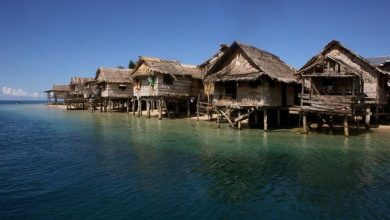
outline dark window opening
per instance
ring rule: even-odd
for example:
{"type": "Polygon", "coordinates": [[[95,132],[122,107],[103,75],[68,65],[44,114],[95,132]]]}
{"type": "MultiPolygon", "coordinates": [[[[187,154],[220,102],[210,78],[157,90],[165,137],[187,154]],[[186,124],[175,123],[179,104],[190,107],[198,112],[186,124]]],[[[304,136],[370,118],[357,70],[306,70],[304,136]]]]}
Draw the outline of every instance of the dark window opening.
{"type": "Polygon", "coordinates": [[[274,80],[270,80],[269,82],[269,86],[272,88],[274,88],[276,83],[274,80]]]}
{"type": "Polygon", "coordinates": [[[259,80],[255,80],[253,81],[249,81],[249,86],[251,89],[255,89],[259,86],[261,86],[261,81],[259,80]]]}
{"type": "Polygon", "coordinates": [[[237,86],[236,82],[229,82],[225,83],[225,96],[228,97],[233,98],[231,99],[236,99],[237,95],[237,86]]]}
{"type": "Polygon", "coordinates": [[[173,83],[173,77],[169,75],[164,75],[163,79],[163,83],[167,85],[172,85],[173,83]]]}

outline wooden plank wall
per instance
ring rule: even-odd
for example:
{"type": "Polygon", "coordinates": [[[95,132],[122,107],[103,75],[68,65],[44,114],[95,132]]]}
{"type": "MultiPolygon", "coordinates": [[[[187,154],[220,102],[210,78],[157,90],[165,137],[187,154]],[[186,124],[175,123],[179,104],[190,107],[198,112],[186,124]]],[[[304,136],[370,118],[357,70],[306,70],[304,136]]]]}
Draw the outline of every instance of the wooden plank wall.
{"type": "Polygon", "coordinates": [[[119,83],[107,83],[105,88],[101,93],[101,97],[108,98],[132,98],[133,96],[133,88],[131,84],[127,84],[128,86],[123,90],[119,89],[119,83]]]}

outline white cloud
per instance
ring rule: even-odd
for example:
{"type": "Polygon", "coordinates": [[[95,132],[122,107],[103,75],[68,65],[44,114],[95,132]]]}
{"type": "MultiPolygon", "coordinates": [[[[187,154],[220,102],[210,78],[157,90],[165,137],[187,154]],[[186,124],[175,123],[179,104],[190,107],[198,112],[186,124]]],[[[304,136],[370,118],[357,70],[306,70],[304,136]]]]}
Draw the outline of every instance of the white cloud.
{"type": "Polygon", "coordinates": [[[2,94],[6,96],[19,97],[36,98],[41,98],[45,96],[41,93],[35,92],[30,93],[22,89],[16,89],[4,86],[3,85],[1,92],[2,94]]]}

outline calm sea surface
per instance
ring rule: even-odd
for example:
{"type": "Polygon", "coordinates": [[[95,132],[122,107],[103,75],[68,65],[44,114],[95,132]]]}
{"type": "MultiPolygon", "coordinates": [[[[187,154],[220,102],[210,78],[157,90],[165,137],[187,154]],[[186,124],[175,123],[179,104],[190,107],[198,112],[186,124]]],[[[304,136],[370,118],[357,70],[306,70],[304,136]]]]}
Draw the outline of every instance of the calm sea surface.
{"type": "Polygon", "coordinates": [[[163,120],[140,118],[120,113],[91,113],[79,111],[68,111],[47,107],[43,104],[16,104],[3,102],[0,106],[0,219],[390,219],[390,131],[373,131],[346,139],[341,135],[299,135],[286,130],[273,131],[266,134],[257,129],[233,130],[225,125],[219,130],[213,122],[197,122],[189,119],[163,120]]]}

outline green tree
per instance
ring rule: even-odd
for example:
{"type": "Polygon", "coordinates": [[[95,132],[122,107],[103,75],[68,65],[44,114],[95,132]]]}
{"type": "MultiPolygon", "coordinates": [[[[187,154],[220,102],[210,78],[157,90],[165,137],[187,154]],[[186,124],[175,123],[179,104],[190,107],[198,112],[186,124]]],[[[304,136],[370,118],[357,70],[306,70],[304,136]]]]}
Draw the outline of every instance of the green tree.
{"type": "Polygon", "coordinates": [[[128,64],[129,69],[134,69],[136,67],[136,63],[132,60],[130,60],[129,65],[128,64]]]}

